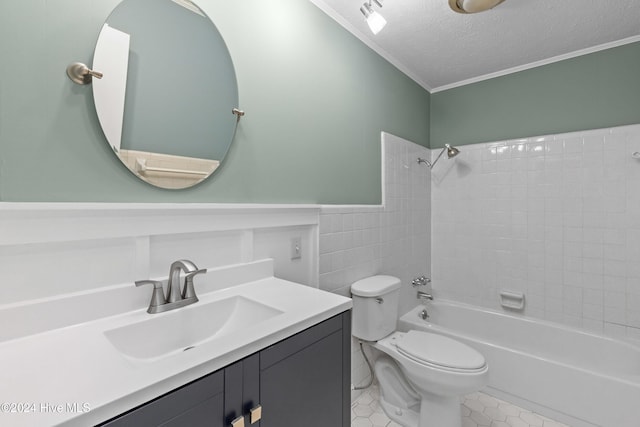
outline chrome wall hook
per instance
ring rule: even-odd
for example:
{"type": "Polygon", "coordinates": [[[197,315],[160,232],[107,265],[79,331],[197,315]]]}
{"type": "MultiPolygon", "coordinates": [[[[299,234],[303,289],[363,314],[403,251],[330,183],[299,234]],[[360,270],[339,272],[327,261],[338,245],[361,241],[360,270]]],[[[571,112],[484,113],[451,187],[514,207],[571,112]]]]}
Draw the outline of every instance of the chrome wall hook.
{"type": "Polygon", "coordinates": [[[85,64],[77,62],[70,64],[67,68],[67,74],[70,79],[75,83],[82,85],[90,84],[93,77],[100,79],[103,77],[103,73],[89,69],[85,64]]]}
{"type": "Polygon", "coordinates": [[[237,124],[240,120],[242,116],[243,117],[245,114],[245,112],[237,108],[233,108],[231,113],[237,116],[237,124]]]}

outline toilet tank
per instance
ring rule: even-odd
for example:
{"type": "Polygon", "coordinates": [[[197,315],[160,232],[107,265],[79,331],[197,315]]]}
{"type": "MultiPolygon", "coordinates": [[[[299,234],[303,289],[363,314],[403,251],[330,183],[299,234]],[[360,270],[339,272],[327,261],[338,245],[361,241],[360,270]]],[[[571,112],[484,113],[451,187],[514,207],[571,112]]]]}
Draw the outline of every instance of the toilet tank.
{"type": "Polygon", "coordinates": [[[400,283],[400,279],[392,276],[378,275],[362,279],[352,284],[351,291],[353,301],[352,322],[352,335],[362,340],[369,341],[377,341],[393,332],[396,328],[400,283]]]}

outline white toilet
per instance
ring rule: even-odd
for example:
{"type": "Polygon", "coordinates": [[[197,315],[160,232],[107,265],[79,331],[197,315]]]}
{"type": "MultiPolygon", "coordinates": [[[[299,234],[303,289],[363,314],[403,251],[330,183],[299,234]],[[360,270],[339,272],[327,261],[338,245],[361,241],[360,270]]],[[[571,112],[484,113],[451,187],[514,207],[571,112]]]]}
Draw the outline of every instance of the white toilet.
{"type": "Polygon", "coordinates": [[[391,419],[405,427],[461,427],[460,396],[479,390],[488,382],[488,366],[482,354],[462,343],[442,335],[413,330],[405,333],[395,331],[397,319],[400,279],[390,276],[378,275],[357,281],[351,287],[353,310],[352,334],[358,339],[369,342],[375,348],[385,353],[375,362],[375,372],[380,384],[380,404],[391,419]]]}

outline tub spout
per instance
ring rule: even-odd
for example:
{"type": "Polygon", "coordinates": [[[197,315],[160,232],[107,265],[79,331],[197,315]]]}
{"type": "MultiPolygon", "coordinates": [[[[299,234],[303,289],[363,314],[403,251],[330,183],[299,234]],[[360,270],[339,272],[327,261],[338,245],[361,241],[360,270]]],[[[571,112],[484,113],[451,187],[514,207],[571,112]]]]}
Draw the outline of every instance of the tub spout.
{"type": "Polygon", "coordinates": [[[428,293],[422,291],[418,291],[417,294],[417,298],[424,301],[424,300],[428,300],[432,301],[434,299],[432,295],[428,293]]]}

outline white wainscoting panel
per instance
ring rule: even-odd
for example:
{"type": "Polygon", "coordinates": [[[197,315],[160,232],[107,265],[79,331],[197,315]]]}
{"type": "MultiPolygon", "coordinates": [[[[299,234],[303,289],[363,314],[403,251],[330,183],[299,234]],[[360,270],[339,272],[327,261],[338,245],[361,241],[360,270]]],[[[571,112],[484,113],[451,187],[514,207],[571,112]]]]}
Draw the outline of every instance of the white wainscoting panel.
{"type": "Polygon", "coordinates": [[[192,259],[201,269],[257,260],[257,255],[275,257],[275,264],[284,277],[317,287],[317,267],[319,206],[308,205],[133,204],[0,203],[0,269],[3,279],[0,289],[0,310],[14,304],[22,304],[72,293],[85,292],[112,285],[133,284],[134,280],[167,277],[171,261],[183,258],[192,259]],[[291,260],[282,248],[290,242],[292,233],[303,238],[305,256],[299,260],[291,260]]]}

